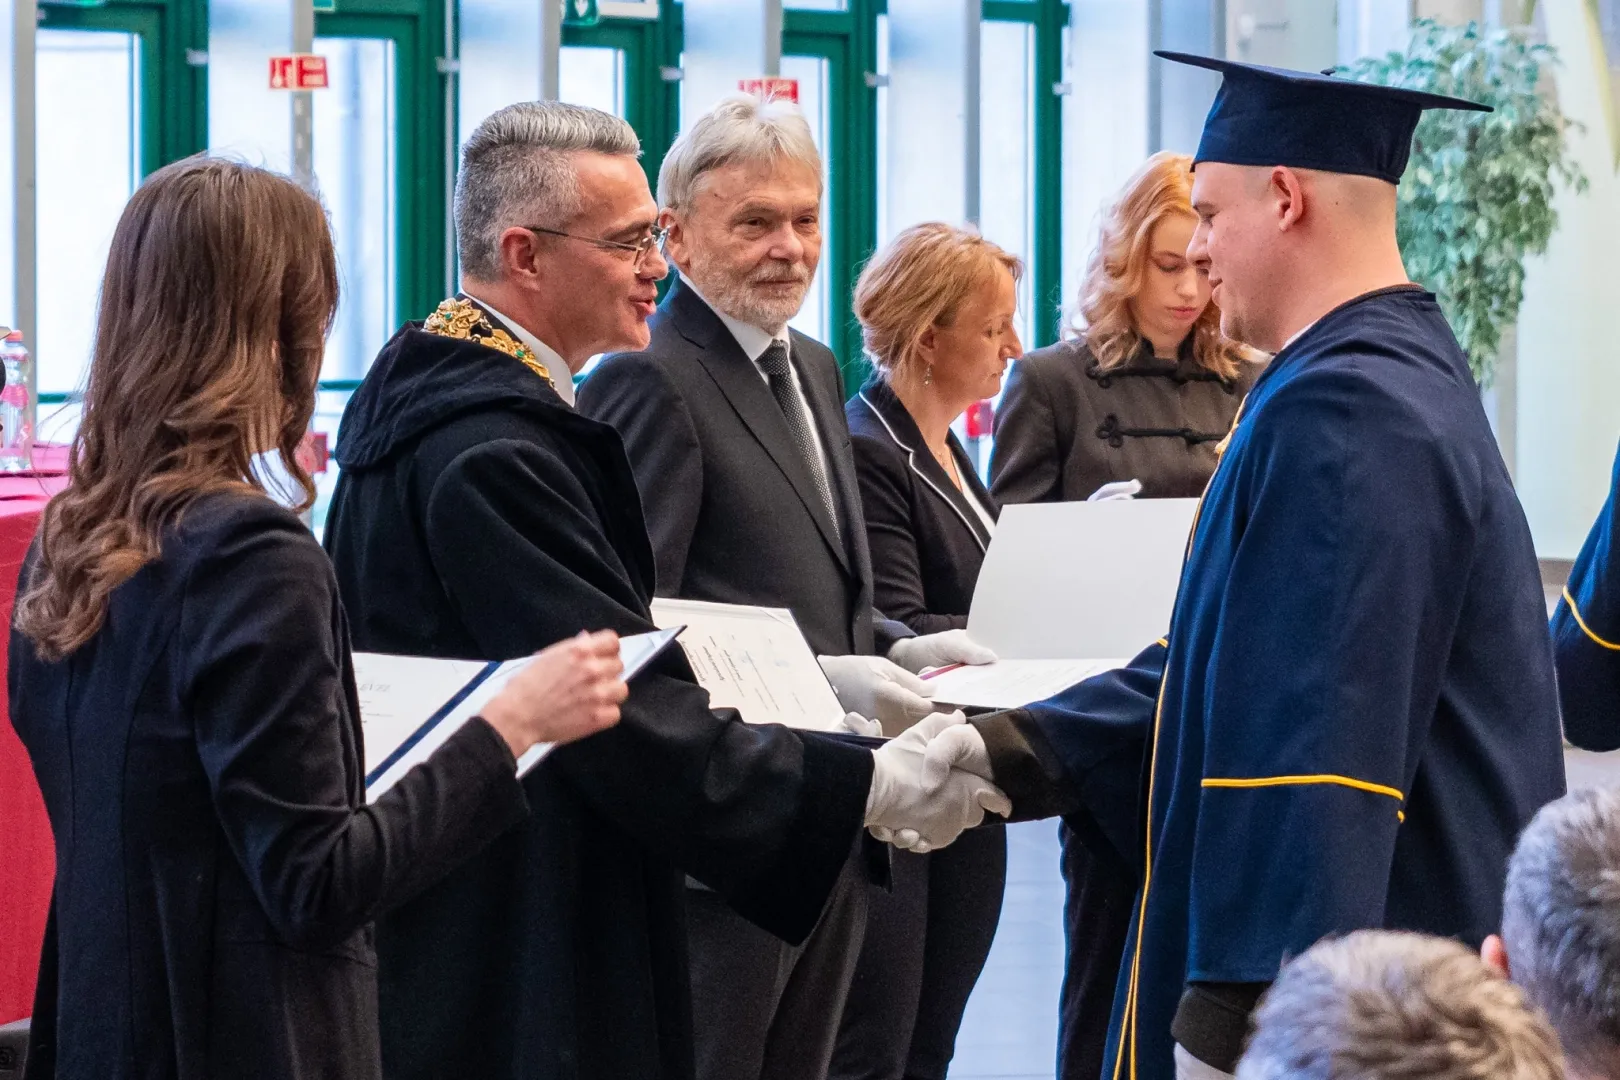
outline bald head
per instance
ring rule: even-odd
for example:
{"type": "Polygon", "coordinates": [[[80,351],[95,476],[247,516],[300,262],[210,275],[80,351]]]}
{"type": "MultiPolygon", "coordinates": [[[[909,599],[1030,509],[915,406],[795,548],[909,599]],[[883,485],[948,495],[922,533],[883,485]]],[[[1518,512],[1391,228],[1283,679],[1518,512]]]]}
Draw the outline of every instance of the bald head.
{"type": "Polygon", "coordinates": [[[1214,301],[1221,309],[1225,333],[1266,352],[1276,352],[1293,335],[1334,307],[1360,294],[1407,281],[1395,241],[1396,187],[1382,179],[1286,167],[1246,166],[1204,161],[1195,169],[1192,199],[1201,221],[1188,252],[1192,260],[1209,271],[1214,301]]]}

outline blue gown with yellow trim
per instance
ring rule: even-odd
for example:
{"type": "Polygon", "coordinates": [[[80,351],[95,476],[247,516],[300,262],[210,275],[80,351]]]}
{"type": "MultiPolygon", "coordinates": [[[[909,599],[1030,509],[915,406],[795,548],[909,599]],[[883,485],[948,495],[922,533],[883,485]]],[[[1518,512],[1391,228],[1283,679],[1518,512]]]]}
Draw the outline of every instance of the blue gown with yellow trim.
{"type": "Polygon", "coordinates": [[[1539,807],[1563,793],[1564,777],[1552,656],[1532,539],[1464,358],[1432,295],[1410,287],[1370,293],[1326,315],[1276,356],[1251,392],[1202,503],[1165,646],[1154,644],[1124,671],[1093,680],[1026,711],[1019,726],[1089,807],[1102,837],[1134,845],[1145,877],[1120,979],[1104,1077],[1170,1078],[1174,1073],[1171,1022],[1187,982],[1270,982],[1283,962],[1324,936],[1366,927],[1402,928],[1453,936],[1475,945],[1497,929],[1507,859],[1520,830],[1539,807]],[[1123,800],[1098,746],[1116,748],[1133,722],[1143,734],[1141,783],[1123,800]]]}
{"type": "Polygon", "coordinates": [[[1615,546],[1618,512],[1616,493],[1620,488],[1620,454],[1616,457],[1610,494],[1579,554],[1551,622],[1564,731],[1571,742],[1584,749],[1600,751],[1620,750],[1620,561],[1615,546]]]}

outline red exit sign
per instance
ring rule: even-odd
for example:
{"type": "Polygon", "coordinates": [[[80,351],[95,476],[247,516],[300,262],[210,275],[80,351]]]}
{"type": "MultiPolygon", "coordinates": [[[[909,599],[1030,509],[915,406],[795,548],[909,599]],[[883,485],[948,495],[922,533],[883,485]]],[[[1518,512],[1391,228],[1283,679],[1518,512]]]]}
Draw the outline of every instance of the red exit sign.
{"type": "Polygon", "coordinates": [[[271,89],[302,91],[328,88],[327,62],[325,57],[313,54],[295,54],[269,57],[269,85],[271,89]]]}
{"type": "Polygon", "coordinates": [[[776,77],[765,77],[739,80],[738,88],[742,93],[758,97],[766,101],[786,101],[797,105],[799,101],[799,84],[797,79],[776,77]]]}

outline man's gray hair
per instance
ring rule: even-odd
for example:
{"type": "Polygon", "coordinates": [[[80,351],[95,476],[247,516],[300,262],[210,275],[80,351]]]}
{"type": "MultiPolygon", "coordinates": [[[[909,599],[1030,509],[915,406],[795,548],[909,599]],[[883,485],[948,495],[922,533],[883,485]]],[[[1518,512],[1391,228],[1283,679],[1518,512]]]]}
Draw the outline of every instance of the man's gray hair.
{"type": "Polygon", "coordinates": [[[473,279],[491,281],[500,277],[500,235],[508,228],[526,226],[556,228],[565,224],[581,209],[582,197],[572,156],[580,151],[639,157],[640,145],[633,128],[623,119],[596,109],[551,101],[515,103],[496,111],[478,125],[464,147],[455,192],[454,215],[462,273],[473,279]]]}
{"type": "Polygon", "coordinates": [[[699,181],[710,171],[736,162],[755,163],[784,159],[808,166],[820,179],[823,165],[809,126],[795,105],[780,101],[769,101],[749,95],[727,98],[695,122],[679,136],[664,159],[658,177],[658,202],[664,208],[679,211],[690,208],[699,181]]]}
{"type": "Polygon", "coordinates": [[[1607,787],[1576,790],[1542,808],[1521,836],[1509,864],[1501,932],[1513,978],[1552,1020],[1573,1065],[1590,1075],[1616,1075],[1620,1068],[1620,790],[1607,787]]]}
{"type": "Polygon", "coordinates": [[[1256,1011],[1254,1033],[1235,1075],[1243,1080],[1562,1080],[1563,1064],[1558,1041],[1544,1018],[1526,1004],[1521,988],[1500,977],[1473,952],[1455,941],[1416,934],[1373,930],[1321,941],[1284,968],[1256,1011]]]}

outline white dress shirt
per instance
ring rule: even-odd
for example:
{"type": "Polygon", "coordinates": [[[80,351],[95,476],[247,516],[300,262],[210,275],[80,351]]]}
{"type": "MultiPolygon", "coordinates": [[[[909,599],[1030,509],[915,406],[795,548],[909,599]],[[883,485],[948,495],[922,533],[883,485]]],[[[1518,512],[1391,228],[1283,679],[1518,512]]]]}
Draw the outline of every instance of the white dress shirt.
{"type": "MultiPolygon", "coordinates": [[[[996,527],[996,522],[986,505],[980,500],[971,484],[967,483],[964,477],[960,490],[964,499],[979,518],[989,534],[993,535],[996,527]]],[[[962,467],[958,460],[956,467],[960,471],[962,467]]]]}
{"type": "Polygon", "coordinates": [[[757,327],[740,321],[721,311],[697,290],[689,279],[683,279],[683,284],[692,290],[721,320],[755,368],[760,377],[769,387],[769,378],[759,363],[759,359],[773,342],[780,341],[788,349],[792,384],[799,407],[803,416],[830,491],[834,492],[835,500],[837,488],[833,481],[832,472],[816,419],[808,404],[798,370],[791,362],[792,350],[790,333],[785,327],[777,334],[773,335],[757,327]]]}
{"type": "Polygon", "coordinates": [[[556,391],[566,405],[573,407],[575,402],[574,389],[571,369],[556,351],[548,346],[514,319],[505,315],[483,300],[464,291],[464,295],[473,300],[512,331],[519,341],[531,351],[550,374],[556,391]]]}

